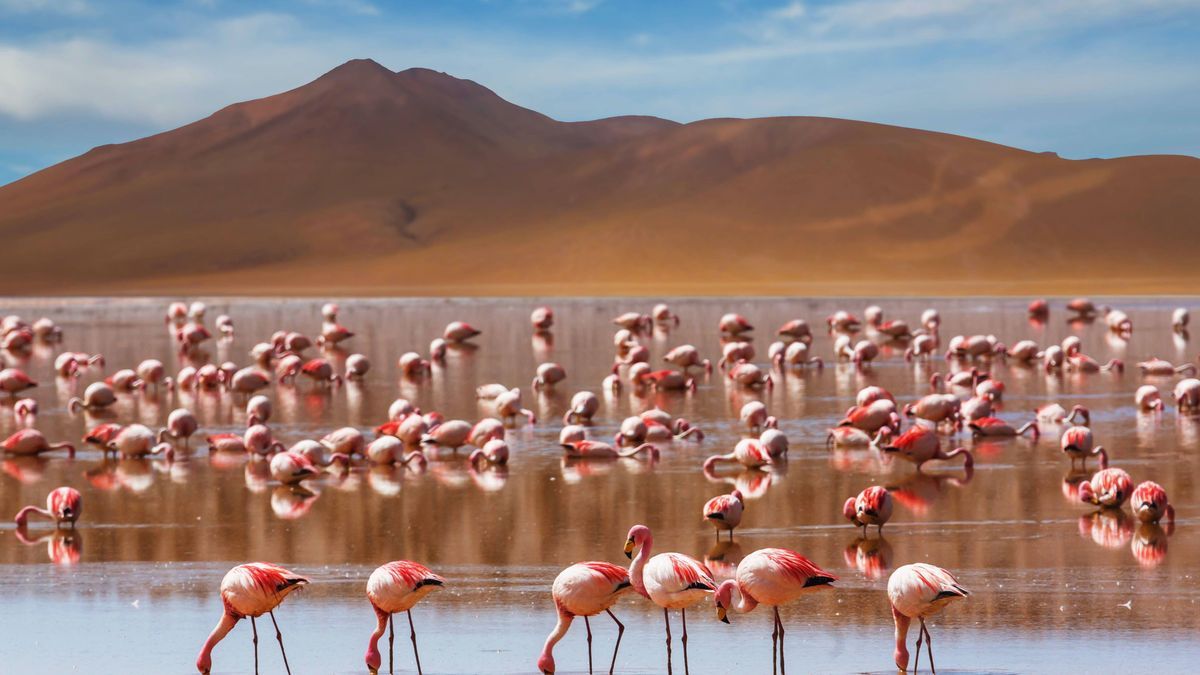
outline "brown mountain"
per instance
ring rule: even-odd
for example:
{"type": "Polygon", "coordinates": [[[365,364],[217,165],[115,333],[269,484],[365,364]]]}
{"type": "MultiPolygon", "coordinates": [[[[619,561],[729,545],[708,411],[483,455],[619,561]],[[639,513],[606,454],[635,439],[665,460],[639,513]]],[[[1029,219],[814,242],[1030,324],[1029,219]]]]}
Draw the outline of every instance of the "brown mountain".
{"type": "Polygon", "coordinates": [[[861,122],[822,118],[712,119],[684,125],[651,117],[622,117],[567,124],[512,104],[476,83],[419,68],[394,73],[370,60],[348,62],[305,86],[267,98],[232,105],[198,122],[135,142],[104,146],[0,188],[0,248],[5,258],[4,293],[730,294],[749,293],[1200,292],[1200,273],[1189,258],[1200,201],[1200,159],[1172,155],[1074,161],[950,135],[861,122]]]}

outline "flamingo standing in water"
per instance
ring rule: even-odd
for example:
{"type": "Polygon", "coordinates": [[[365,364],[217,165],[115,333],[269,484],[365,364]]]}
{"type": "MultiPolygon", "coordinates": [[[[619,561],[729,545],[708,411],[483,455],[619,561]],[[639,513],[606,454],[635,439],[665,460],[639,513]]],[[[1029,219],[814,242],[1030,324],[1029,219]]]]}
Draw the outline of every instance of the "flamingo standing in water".
{"type": "Polygon", "coordinates": [[[548,637],[536,665],[543,674],[555,673],[556,668],[552,649],[565,635],[575,617],[580,616],[584,617],[588,645],[589,673],[592,673],[592,637],[589,618],[603,612],[607,613],[618,626],[618,635],[609,672],[613,673],[624,626],[612,613],[611,608],[623,594],[632,589],[629,573],[625,569],[607,562],[591,561],[571,565],[558,574],[552,586],[552,595],[558,618],[555,628],[548,637]]]}
{"type": "Polygon", "coordinates": [[[214,648],[234,627],[240,619],[247,617],[251,618],[255,659],[255,672],[258,673],[258,639],[255,618],[268,613],[276,630],[276,637],[280,645],[286,671],[291,675],[281,634],[273,612],[290,593],[309,583],[309,579],[270,563],[257,562],[240,565],[231,569],[221,581],[220,593],[224,610],[220,620],[202,647],[196,662],[197,670],[206,675],[211,672],[212,662],[211,655],[214,648]]]}
{"type": "Polygon", "coordinates": [[[19,529],[26,527],[28,515],[35,513],[53,519],[57,530],[66,522],[73,530],[82,510],[82,497],[78,491],[69,487],[60,487],[50,492],[47,497],[47,506],[45,510],[32,505],[22,508],[15,517],[14,522],[19,529]]]}
{"type": "Polygon", "coordinates": [[[73,458],[76,450],[72,444],[65,442],[51,444],[40,431],[33,429],[23,429],[13,434],[3,441],[0,445],[4,452],[8,454],[29,456],[55,450],[66,449],[69,457],[73,458]]]}
{"type": "Polygon", "coordinates": [[[624,553],[633,560],[630,570],[630,581],[636,591],[663,608],[666,631],[667,659],[667,671],[671,672],[671,638],[669,620],[669,609],[681,609],[681,614],[685,675],[688,671],[686,616],[686,608],[700,602],[717,588],[709,571],[703,564],[691,557],[675,552],[663,553],[650,557],[653,541],[651,531],[645,525],[636,525],[629,531],[624,553]],[[637,548],[637,556],[632,555],[637,548]]]}
{"type": "Polygon", "coordinates": [[[748,613],[761,604],[772,607],[774,615],[772,636],[773,648],[773,673],[776,672],[776,657],[780,673],[786,672],[784,654],[784,629],[779,613],[779,605],[794,601],[804,594],[831,587],[837,577],[823,570],[802,555],[788,549],[768,548],[752,552],[738,564],[735,579],[724,581],[717,589],[714,595],[718,619],[728,624],[727,612],[730,608],[740,613],[748,613]]]}
{"type": "Polygon", "coordinates": [[[863,527],[863,537],[866,538],[868,525],[877,525],[877,532],[881,537],[882,527],[890,518],[893,510],[893,500],[890,493],[886,488],[876,485],[864,489],[855,497],[848,498],[844,504],[843,514],[857,527],[863,527]]]}
{"type": "Polygon", "coordinates": [[[1108,455],[1102,446],[1094,446],[1093,434],[1088,427],[1076,426],[1065,430],[1060,442],[1062,452],[1069,456],[1073,467],[1077,460],[1082,459],[1085,467],[1088,457],[1097,455],[1101,469],[1106,469],[1108,465],[1108,455]]]}
{"type": "Polygon", "coordinates": [[[972,453],[964,448],[957,448],[949,452],[943,451],[940,446],[940,440],[935,430],[920,426],[915,426],[881,449],[885,452],[894,453],[905,459],[914,463],[919,471],[925,462],[936,459],[950,459],[960,455],[964,456],[964,467],[969,470],[973,469],[974,460],[972,453]]]}
{"type": "Polygon", "coordinates": [[[728,494],[714,497],[706,502],[703,508],[703,517],[714,526],[717,540],[720,541],[720,530],[728,530],[730,542],[733,538],[733,531],[740,523],[743,515],[744,505],[743,494],[736,489],[728,494]]]}
{"type": "Polygon", "coordinates": [[[895,625],[895,643],[894,660],[898,669],[906,673],[909,655],[906,640],[911,620],[916,617],[920,623],[914,672],[918,671],[921,645],[923,637],[929,656],[931,671],[936,673],[932,652],[932,641],[924,619],[942,611],[950,602],[968,596],[969,592],[959,584],[954,575],[942,568],[926,563],[913,563],[899,568],[891,574],[888,584],[888,594],[895,625]]]}
{"type": "Polygon", "coordinates": [[[365,658],[366,664],[372,675],[378,673],[381,663],[381,655],[377,645],[387,626],[388,631],[389,653],[389,672],[393,672],[394,636],[394,614],[401,612],[407,613],[410,628],[410,634],[418,673],[422,673],[411,611],[412,607],[430,593],[443,587],[445,580],[424,566],[414,562],[399,560],[380,565],[370,576],[367,583],[367,596],[377,616],[377,625],[370,638],[365,658]]]}
{"type": "Polygon", "coordinates": [[[1137,486],[1132,493],[1131,500],[1135,516],[1143,523],[1157,523],[1165,517],[1169,524],[1173,525],[1175,517],[1174,507],[1168,503],[1166,491],[1158,484],[1152,481],[1145,481],[1137,486]]]}

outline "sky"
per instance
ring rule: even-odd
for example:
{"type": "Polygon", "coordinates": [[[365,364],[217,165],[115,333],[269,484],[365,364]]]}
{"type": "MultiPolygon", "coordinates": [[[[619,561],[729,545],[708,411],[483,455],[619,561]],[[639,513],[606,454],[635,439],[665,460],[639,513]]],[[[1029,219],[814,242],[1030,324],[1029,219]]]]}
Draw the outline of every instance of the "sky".
{"type": "Polygon", "coordinates": [[[807,115],[852,118],[954,133],[1073,158],[1159,153],[1200,154],[1200,0],[404,0],[298,0],[266,2],[243,0],[0,0],[0,185],[103,144],[127,141],[185,124],[232,103],[300,86],[351,58],[371,58],[396,71],[419,65],[477,81],[511,101],[565,121],[623,114],[650,114],[686,122],[702,118],[807,115]]]}

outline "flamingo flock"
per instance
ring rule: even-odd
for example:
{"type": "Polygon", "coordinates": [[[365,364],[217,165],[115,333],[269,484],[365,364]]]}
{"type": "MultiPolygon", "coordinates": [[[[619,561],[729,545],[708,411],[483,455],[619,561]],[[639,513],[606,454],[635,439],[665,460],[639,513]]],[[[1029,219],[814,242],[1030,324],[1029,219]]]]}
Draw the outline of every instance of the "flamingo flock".
{"type": "MultiPolygon", "coordinates": [[[[287,445],[269,427],[274,408],[268,390],[305,380],[313,391],[330,394],[376,373],[366,355],[344,351],[357,334],[342,324],[338,304],[324,304],[316,338],[281,329],[253,346],[248,365],[209,363],[206,342],[233,339],[235,319],[223,314],[206,328],[206,304],[174,302],[164,319],[182,365],[173,376],[159,359],[145,359],[74,390],[81,378],[107,368],[103,355],[63,351],[53,360],[60,386],[73,391],[62,412],[94,421],[80,442],[107,455],[172,463],[196,452],[243,460],[283,489],[303,496],[306,483],[376,464],[421,470],[432,462],[463,460],[472,472],[506,474],[514,449],[506,439],[513,427],[545,423],[524,402],[521,388],[485,382],[475,390],[480,407],[490,413],[479,420],[448,419],[440,411],[423,411],[404,397],[394,400],[373,436],[351,425],[287,445]],[[244,402],[245,429],[204,433],[195,413],[183,406],[173,409],[159,430],[111,414],[122,396],[159,390],[178,397],[184,392],[215,391],[244,402]]],[[[1045,347],[1027,339],[1007,345],[994,335],[956,335],[942,341],[940,312],[928,309],[917,322],[884,318],[882,307],[870,306],[860,319],[843,309],[825,318],[832,348],[828,360],[864,373],[897,347],[907,362],[928,365],[940,359],[948,371],[928,378],[928,392],[902,404],[882,386],[864,386],[844,414],[832,419],[823,439],[832,454],[855,452],[885,466],[897,459],[912,464],[918,477],[929,463],[961,462],[963,478],[936,477],[966,485],[976,468],[977,453],[957,443],[961,433],[977,439],[1021,439],[1033,449],[1043,435],[1053,434],[1063,455],[1084,474],[1063,489],[1073,501],[1095,507],[1095,518],[1130,511],[1144,525],[1175,527],[1175,510],[1162,486],[1149,479],[1136,484],[1127,470],[1111,465],[1122,453],[1099,443],[1084,404],[1049,401],[1026,414],[1005,416],[1005,385],[993,366],[1002,363],[1052,375],[1123,378],[1123,360],[1100,361],[1084,353],[1078,336],[1045,347]],[[1095,457],[1100,469],[1088,476],[1087,461],[1095,457]]],[[[558,450],[566,461],[642,461],[651,466],[678,443],[705,443],[703,429],[656,406],[623,420],[610,442],[592,436],[593,426],[603,407],[601,395],[625,390],[695,396],[711,376],[754,397],[740,408],[736,425],[745,436],[730,447],[720,448],[695,467],[717,483],[722,466],[733,465],[773,476],[785,474],[791,442],[784,416],[771,414],[766,400],[777,383],[825,368],[807,320],[794,318],[778,328],[764,364],[755,362],[754,323],[736,312],[723,315],[715,325],[723,346],[715,363],[692,344],[674,345],[661,358],[668,368],[653,370],[647,337],[668,334],[684,320],[663,303],[646,314],[631,311],[614,318],[614,362],[594,390],[576,390],[562,416],[558,450]]],[[[549,586],[557,620],[535,662],[540,673],[557,672],[554,650],[577,617],[583,617],[588,647],[588,671],[593,673],[591,617],[607,614],[618,630],[607,672],[616,672],[624,625],[612,611],[625,596],[642,598],[663,611],[667,673],[675,668],[671,613],[677,609],[683,672],[689,673],[687,609],[710,603],[723,624],[762,605],[772,609],[772,672],[786,672],[785,628],[779,608],[815,591],[836,591],[837,576],[795,551],[777,546],[756,549],[716,575],[710,564],[681,552],[655,550],[651,528],[637,523],[623,539],[628,568],[602,560],[572,563],[549,586]]],[[[255,667],[259,671],[257,618],[270,616],[285,671],[291,671],[275,611],[287,597],[315,582],[270,562],[236,565],[219,583],[222,614],[195,659],[198,672],[211,672],[215,647],[245,618],[250,618],[255,667]]],[[[885,588],[895,633],[893,664],[906,672],[910,662],[908,633],[917,620],[913,672],[925,650],[931,672],[935,665],[927,620],[970,594],[952,572],[929,563],[914,561],[894,569],[885,588]]],[[[395,670],[394,620],[402,612],[408,619],[415,669],[422,672],[412,608],[449,582],[420,563],[399,559],[379,566],[365,582],[365,594],[376,619],[363,661],[372,674],[383,669],[381,639],[388,634],[388,673],[395,670]]],[[[47,438],[37,427],[39,404],[26,393],[40,385],[18,366],[0,369],[0,397],[8,397],[17,430],[0,443],[8,455],[33,456],[61,451],[75,458],[75,442],[47,438]]],[[[1153,356],[1135,364],[1144,382],[1131,396],[1141,414],[1160,415],[1170,400],[1181,413],[1200,413],[1200,381],[1195,363],[1176,364],[1153,356]],[[1167,399],[1159,391],[1164,379],[1176,379],[1167,399]]],[[[871,485],[852,495],[824,495],[862,535],[855,552],[877,550],[897,504],[917,503],[903,488],[871,485]]],[[[451,350],[473,350],[484,331],[455,320],[430,341],[427,354],[406,351],[396,362],[401,378],[420,385],[434,368],[444,368],[451,350]]],[[[735,530],[753,513],[748,504],[766,488],[733,479],[734,489],[700,500],[699,520],[713,528],[718,545],[733,543],[735,530]]],[[[46,507],[26,506],[13,519],[24,542],[32,515],[52,520],[56,529],[75,529],[83,513],[81,492],[65,485],[48,493],[46,507]]],[[[66,333],[47,318],[30,324],[10,315],[0,323],[5,353],[20,355],[36,344],[59,345],[66,333]]],[[[1135,328],[1127,313],[1078,298],[1065,306],[1075,326],[1101,319],[1113,339],[1128,340],[1135,328]]],[[[535,397],[569,386],[570,374],[559,362],[544,360],[528,380],[535,397]]],[[[544,305],[529,315],[536,346],[552,339],[557,315],[544,305]]],[[[1046,322],[1051,304],[1039,299],[1027,307],[1030,322],[1046,322]]],[[[1189,313],[1181,308],[1170,316],[1175,335],[1186,337],[1189,313]]]]}

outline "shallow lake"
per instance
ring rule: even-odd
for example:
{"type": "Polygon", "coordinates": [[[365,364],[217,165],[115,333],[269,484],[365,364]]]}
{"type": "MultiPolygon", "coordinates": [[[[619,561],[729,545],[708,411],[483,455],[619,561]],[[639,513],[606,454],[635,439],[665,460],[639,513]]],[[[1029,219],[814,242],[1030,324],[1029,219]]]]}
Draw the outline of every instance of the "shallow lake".
{"type": "MultiPolygon", "coordinates": [[[[214,461],[202,447],[202,434],[243,429],[243,399],[215,392],[122,394],[113,420],[160,426],[173,408],[186,405],[202,422],[191,453],[174,461],[107,461],[87,446],[75,458],[5,459],[0,480],[0,513],[7,519],[25,504],[43,504],[49,489],[68,484],[84,493],[84,514],[76,532],[64,535],[38,520],[22,543],[10,522],[0,527],[2,672],[187,673],[222,609],[216,588],[231,565],[258,560],[277,562],[314,580],[276,611],[294,673],[365,673],[362,656],[375,619],[363,591],[374,566],[399,557],[424,562],[448,582],[413,610],[425,673],[532,673],[543,641],[556,622],[548,587],[560,569],[581,559],[627,563],[622,551],[629,526],[641,522],[653,528],[656,548],[707,558],[718,577],[754,549],[776,545],[797,550],[841,577],[836,587],[783,608],[793,672],[892,672],[892,623],[885,593],[888,571],[909,562],[929,561],[954,571],[972,594],[931,623],[940,672],[1115,672],[1150,666],[1160,672],[1193,672],[1200,653],[1200,538],[1195,537],[1200,419],[1138,413],[1132,392],[1146,380],[1169,392],[1176,378],[1143,378],[1131,364],[1154,355],[1180,363],[1196,357],[1196,346],[1171,333],[1170,310],[1189,301],[1114,299],[1137,327],[1129,341],[1110,336],[1103,323],[1069,325],[1058,301],[1045,325],[1028,322],[1024,301],[997,299],[892,300],[882,303],[887,315],[915,323],[926,306],[941,310],[943,343],[953,334],[994,334],[1009,345],[1025,337],[1046,345],[1078,333],[1085,352],[1102,361],[1116,356],[1132,366],[1123,373],[1055,374],[996,361],[990,371],[1007,385],[1000,416],[1017,424],[1046,402],[1087,405],[1096,437],[1136,482],[1153,479],[1165,487],[1179,515],[1174,533],[1094,511],[1069,497],[1073,476],[1052,427],[1039,439],[957,440],[976,453],[975,471],[966,476],[959,462],[933,463],[920,475],[909,464],[881,462],[873,452],[830,451],[824,440],[863,386],[879,384],[906,403],[929,391],[929,375],[949,367],[941,358],[911,365],[891,346],[865,371],[843,363],[788,375],[771,391],[754,392],[731,386],[717,370],[691,393],[600,392],[613,361],[613,317],[625,311],[650,311],[650,300],[556,300],[553,338],[533,338],[528,317],[537,300],[342,300],[341,322],[357,332],[344,351],[365,353],[374,365],[364,382],[323,390],[306,381],[271,387],[273,432],[287,444],[347,425],[368,429],[382,422],[395,397],[472,422],[490,413],[474,396],[474,387],[493,381],[521,387],[540,422],[511,429],[508,471],[470,472],[462,459],[432,462],[424,472],[357,465],[347,477],[326,476],[304,497],[263,480],[242,461],[214,461]],[[659,462],[629,459],[605,462],[565,462],[556,440],[570,395],[588,388],[603,399],[592,437],[610,439],[624,417],[657,405],[703,428],[706,439],[665,444],[659,462]],[[705,456],[729,451],[742,434],[736,417],[745,400],[762,397],[792,442],[787,469],[768,473],[724,469],[709,477],[700,470],[705,456]],[[423,382],[402,380],[395,362],[404,351],[423,351],[449,321],[465,319],[483,331],[474,350],[456,350],[423,382]],[[841,514],[843,500],[876,482],[892,488],[898,504],[882,540],[864,542],[841,514]],[[746,514],[732,544],[718,545],[700,513],[704,501],[737,485],[748,494],[746,514]],[[555,389],[538,395],[528,385],[542,361],[561,362],[569,377],[555,389]]],[[[66,400],[102,374],[93,369],[76,384],[54,378],[53,359],[62,350],[104,353],[108,372],[159,357],[174,372],[181,364],[163,322],[165,299],[61,300],[0,300],[0,313],[52,317],[65,331],[62,345],[36,347],[28,357],[7,356],[42,384],[28,393],[40,403],[38,426],[51,441],[78,440],[97,417],[67,414],[66,400]]],[[[737,310],[757,325],[757,361],[763,365],[776,327],[795,317],[814,325],[814,353],[828,360],[833,350],[822,319],[838,307],[861,313],[864,300],[677,300],[669,302],[683,323],[643,338],[656,364],[669,347],[690,342],[715,361],[720,354],[717,318],[737,310]]],[[[768,672],[770,668],[770,613],[762,610],[719,623],[708,603],[688,612],[690,665],[693,673],[768,672]]],[[[237,324],[234,338],[204,343],[213,361],[247,365],[249,348],[279,329],[320,332],[319,300],[211,300],[207,322],[226,312],[237,324]]],[[[665,672],[662,612],[631,593],[614,610],[627,625],[617,672],[665,672]]],[[[250,630],[244,621],[214,652],[214,673],[253,673],[250,630]]],[[[580,621],[555,651],[560,672],[587,672],[586,641],[580,621]]],[[[606,671],[616,630],[604,616],[592,620],[597,672],[606,671]]],[[[262,673],[283,671],[269,622],[260,626],[262,673]]],[[[411,645],[397,624],[396,670],[413,671],[411,645]]],[[[0,410],[0,433],[16,430],[11,410],[0,410]]]]}

